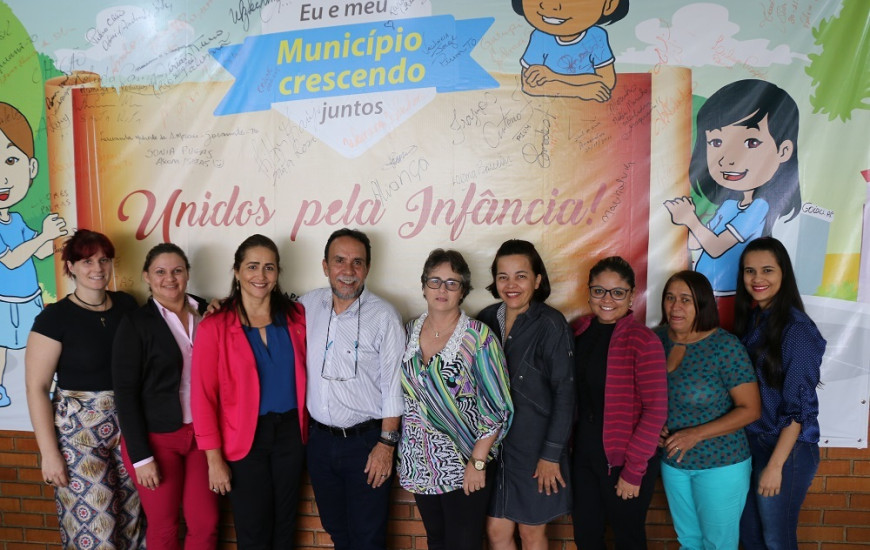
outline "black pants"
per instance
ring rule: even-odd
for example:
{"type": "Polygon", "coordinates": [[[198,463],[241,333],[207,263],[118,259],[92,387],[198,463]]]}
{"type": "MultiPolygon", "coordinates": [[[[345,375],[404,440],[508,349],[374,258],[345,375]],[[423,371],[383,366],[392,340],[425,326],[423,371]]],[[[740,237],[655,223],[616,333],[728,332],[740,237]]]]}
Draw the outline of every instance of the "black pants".
{"type": "Polygon", "coordinates": [[[490,497],[495,479],[495,467],[491,463],[488,468],[485,488],[466,496],[462,489],[438,495],[414,495],[427,535],[427,549],[432,550],[481,550],[486,518],[490,497]]]}
{"type": "Polygon", "coordinates": [[[344,437],[330,433],[313,425],[309,432],[308,459],[308,470],[322,524],[331,537],[336,550],[384,550],[386,546],[386,535],[392,477],[378,488],[372,488],[367,482],[367,475],[364,471],[370,452],[377,443],[380,432],[380,422],[367,430],[344,437]]]}
{"type": "Polygon", "coordinates": [[[251,450],[243,459],[229,462],[232,474],[230,497],[234,518],[239,550],[277,550],[292,549],[294,545],[301,473],[303,468],[305,455],[299,424],[298,413],[295,409],[285,413],[269,413],[259,417],[251,450]]]}
{"type": "Polygon", "coordinates": [[[605,526],[608,521],[613,531],[617,550],[643,550],[647,548],[645,526],[646,516],[653,494],[660,467],[658,453],[650,459],[647,471],[642,480],[639,497],[624,500],[616,495],[615,487],[618,481],[621,468],[612,468],[609,474],[606,461],[590,460],[580,452],[575,452],[572,476],[573,486],[573,521],[575,542],[579,550],[605,550],[605,526]]]}

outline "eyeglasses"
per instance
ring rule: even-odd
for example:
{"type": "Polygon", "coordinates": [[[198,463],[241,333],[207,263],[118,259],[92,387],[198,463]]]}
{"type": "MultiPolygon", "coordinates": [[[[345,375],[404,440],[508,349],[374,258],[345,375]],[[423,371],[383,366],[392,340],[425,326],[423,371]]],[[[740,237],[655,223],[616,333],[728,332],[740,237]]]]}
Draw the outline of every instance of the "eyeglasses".
{"type": "Polygon", "coordinates": [[[457,291],[461,289],[463,283],[457,280],[451,279],[442,280],[441,278],[435,277],[430,278],[426,279],[425,283],[428,288],[436,290],[440,289],[442,285],[446,286],[448,291],[457,291]]]}
{"type": "MultiPolygon", "coordinates": [[[[333,347],[334,340],[330,340],[331,321],[334,315],[334,310],[331,306],[329,321],[327,329],[326,341],[321,372],[321,377],[326,380],[333,381],[348,381],[356,378],[358,371],[358,355],[360,328],[361,301],[358,297],[357,326],[356,338],[353,343],[354,349],[354,368],[352,376],[335,376],[325,373],[326,359],[327,352],[333,347]]],[[[337,357],[335,362],[340,364],[341,358],[337,357]]]]}
{"type": "Polygon", "coordinates": [[[610,294],[613,300],[618,301],[624,301],[628,296],[630,289],[616,287],[611,289],[607,289],[601,286],[589,286],[590,296],[595,299],[604,299],[607,294],[610,294]]]}

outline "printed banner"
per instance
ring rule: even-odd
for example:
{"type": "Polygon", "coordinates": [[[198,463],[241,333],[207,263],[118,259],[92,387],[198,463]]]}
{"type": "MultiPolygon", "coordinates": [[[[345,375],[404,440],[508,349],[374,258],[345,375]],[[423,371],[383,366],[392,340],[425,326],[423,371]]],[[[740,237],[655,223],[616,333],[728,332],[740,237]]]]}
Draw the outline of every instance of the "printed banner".
{"type": "Polygon", "coordinates": [[[823,444],[866,447],[870,356],[851,346],[865,329],[870,278],[869,215],[864,207],[870,192],[867,67],[870,63],[870,4],[861,0],[604,2],[600,3],[425,0],[184,2],[136,0],[116,4],[0,1],[0,136],[9,146],[0,186],[0,429],[29,429],[24,384],[26,338],[34,315],[75,288],[58,257],[64,234],[81,227],[105,232],[117,247],[113,287],[146,298],[140,269],[147,249],[168,240],[186,249],[192,264],[190,291],[207,298],[224,296],[230,286],[232,255],[239,242],[254,232],[271,236],[282,250],[282,287],[298,294],[326,284],[321,265],[324,242],[333,230],[350,225],[368,233],[374,244],[368,286],[410,318],[424,309],[419,280],[423,262],[433,247],[457,248],[470,261],[474,290],[462,306],[473,315],[489,303],[490,263],[499,244],[512,237],[534,241],[544,258],[554,290],[548,302],[572,319],[588,311],[588,270],[599,258],[616,254],[627,258],[638,274],[634,313],[650,325],[660,323],[663,284],[678,269],[695,269],[710,278],[726,318],[738,283],[736,260],[750,239],[771,234],[786,243],[809,311],[828,340],[821,391],[823,444]],[[23,117],[29,130],[10,130],[9,121],[23,117]]]}

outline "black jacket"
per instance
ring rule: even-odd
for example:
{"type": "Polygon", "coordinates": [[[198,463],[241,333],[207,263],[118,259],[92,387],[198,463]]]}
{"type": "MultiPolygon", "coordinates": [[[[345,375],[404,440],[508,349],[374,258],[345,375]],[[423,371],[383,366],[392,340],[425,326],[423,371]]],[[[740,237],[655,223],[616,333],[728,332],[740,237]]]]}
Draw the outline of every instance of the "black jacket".
{"type": "MultiPolygon", "coordinates": [[[[118,327],[113,346],[112,372],[116,406],[127,452],[132,462],[136,463],[153,455],[148,440],[148,432],[165,433],[176,431],[184,425],[179,393],[183,363],[183,357],[176,341],[153,299],[149,297],[146,304],[126,316],[118,327]]],[[[197,302],[199,313],[204,312],[207,306],[206,301],[191,295],[197,302]]]]}
{"type": "MultiPolygon", "coordinates": [[[[533,301],[527,311],[518,316],[503,347],[505,352],[510,379],[511,394],[515,408],[514,420],[507,437],[521,447],[541,439],[540,448],[531,450],[540,458],[557,463],[564,452],[571,433],[575,402],[573,339],[569,326],[561,313],[548,305],[533,301]]],[[[497,317],[500,302],[489,306],[479,313],[478,318],[489,326],[501,341],[501,330],[497,317]]],[[[505,446],[511,446],[511,441],[506,441],[505,446]]]]}

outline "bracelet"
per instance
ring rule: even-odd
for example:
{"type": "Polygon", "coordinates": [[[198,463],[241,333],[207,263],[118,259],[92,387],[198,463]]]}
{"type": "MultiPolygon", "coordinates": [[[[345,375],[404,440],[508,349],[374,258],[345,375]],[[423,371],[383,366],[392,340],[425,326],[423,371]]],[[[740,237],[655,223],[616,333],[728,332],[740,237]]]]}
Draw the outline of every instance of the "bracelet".
{"type": "Polygon", "coordinates": [[[398,442],[395,442],[383,437],[379,437],[378,440],[381,443],[390,447],[397,447],[398,442]]]}

